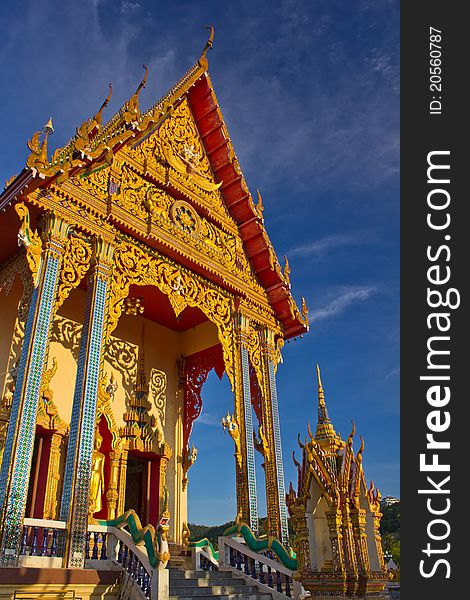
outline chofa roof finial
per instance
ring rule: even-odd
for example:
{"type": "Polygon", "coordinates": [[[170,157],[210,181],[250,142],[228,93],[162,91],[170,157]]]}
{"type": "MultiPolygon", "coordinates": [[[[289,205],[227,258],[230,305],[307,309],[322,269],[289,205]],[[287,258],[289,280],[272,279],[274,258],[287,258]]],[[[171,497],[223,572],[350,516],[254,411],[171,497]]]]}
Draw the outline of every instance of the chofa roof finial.
{"type": "Polygon", "coordinates": [[[101,124],[102,120],[102,115],[103,111],[108,105],[112,95],[112,85],[113,84],[109,83],[109,90],[108,94],[106,98],[102,104],[99,110],[93,118],[95,122],[99,125],[101,124]]]}
{"type": "Polygon", "coordinates": [[[198,62],[201,67],[205,69],[207,69],[207,64],[208,66],[206,54],[209,49],[212,49],[213,45],[214,35],[214,27],[212,26],[207,26],[203,28],[210,30],[210,34],[208,39],[205,45],[198,62]]]}

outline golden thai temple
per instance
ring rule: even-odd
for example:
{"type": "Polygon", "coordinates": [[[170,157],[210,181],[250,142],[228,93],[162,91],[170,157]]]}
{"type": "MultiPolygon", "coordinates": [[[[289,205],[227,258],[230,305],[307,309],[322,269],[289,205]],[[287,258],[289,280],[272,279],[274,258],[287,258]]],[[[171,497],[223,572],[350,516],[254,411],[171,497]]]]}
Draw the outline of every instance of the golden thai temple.
{"type": "Polygon", "coordinates": [[[212,47],[213,31],[198,61],[166,95],[144,113],[138,106],[148,70],[131,98],[105,125],[102,118],[113,88],[95,115],[79,126],[69,144],[51,153],[47,148],[54,130],[51,120],[28,140],[29,153],[24,170],[10,179],[0,197],[1,221],[0,270],[2,395],[0,409],[0,599],[27,598],[186,598],[177,585],[180,572],[198,587],[201,578],[234,577],[230,598],[241,597],[240,584],[261,597],[299,597],[336,593],[365,595],[383,589],[384,567],[378,531],[380,516],[377,492],[366,488],[361,463],[363,447],[354,455],[351,436],[343,443],[328,418],[321,385],[317,433],[302,445],[298,491],[285,491],[276,379],[284,341],[308,332],[307,308],[303,298],[299,308],[291,293],[288,262],[282,269],[265,229],[261,194],[254,201],[243,178],[208,72],[207,50],[212,47]],[[222,419],[233,441],[236,478],[237,524],[220,539],[219,555],[206,543],[189,543],[187,498],[191,488],[190,471],[198,453],[191,441],[192,426],[202,409],[201,390],[211,369],[229,378],[233,394],[233,412],[222,419]],[[268,520],[268,537],[258,537],[255,451],[262,453],[268,520]],[[288,510],[295,530],[294,553],[289,539],[288,510]]]}

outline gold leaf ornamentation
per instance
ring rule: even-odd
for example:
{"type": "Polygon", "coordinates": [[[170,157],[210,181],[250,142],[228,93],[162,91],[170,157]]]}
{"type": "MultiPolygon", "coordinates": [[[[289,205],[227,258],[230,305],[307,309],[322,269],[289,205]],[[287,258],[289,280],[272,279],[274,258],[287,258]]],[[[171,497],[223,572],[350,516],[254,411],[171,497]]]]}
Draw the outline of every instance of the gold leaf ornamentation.
{"type": "Polygon", "coordinates": [[[34,287],[38,283],[37,279],[40,265],[42,250],[42,241],[38,233],[32,230],[30,226],[30,219],[29,210],[23,202],[21,202],[15,205],[15,210],[22,221],[18,234],[18,244],[23,245],[26,249],[26,256],[32,274],[34,287]]]}
{"type": "Polygon", "coordinates": [[[118,324],[125,298],[128,296],[130,284],[141,286],[152,285],[160,289],[168,298],[176,317],[187,307],[198,307],[217,326],[219,340],[222,345],[227,375],[233,385],[233,340],[234,336],[232,319],[233,309],[233,299],[227,292],[165,256],[124,239],[117,247],[114,256],[114,269],[111,283],[107,332],[107,339],[118,324]]]}
{"type": "Polygon", "coordinates": [[[90,265],[92,253],[92,248],[90,243],[81,237],[71,236],[67,243],[63,258],[55,310],[58,310],[68,296],[71,290],[77,287],[85,275],[90,265]]]}

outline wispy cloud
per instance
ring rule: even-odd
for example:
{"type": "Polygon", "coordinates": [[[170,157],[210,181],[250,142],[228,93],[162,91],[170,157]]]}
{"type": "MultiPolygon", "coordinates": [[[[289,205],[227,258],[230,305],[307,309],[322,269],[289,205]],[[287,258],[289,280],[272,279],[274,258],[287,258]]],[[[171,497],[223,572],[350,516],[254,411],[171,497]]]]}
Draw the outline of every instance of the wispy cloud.
{"type": "Polygon", "coordinates": [[[391,371],[384,376],[384,380],[390,379],[390,378],[395,376],[399,374],[400,372],[400,368],[396,368],[391,371]]]}
{"type": "Polygon", "coordinates": [[[301,256],[304,258],[321,259],[332,250],[343,247],[354,246],[372,242],[372,236],[361,233],[356,233],[354,234],[338,234],[325,236],[308,244],[300,245],[290,249],[287,253],[288,257],[301,256]]]}
{"type": "Polygon", "coordinates": [[[373,286],[362,286],[360,287],[350,287],[345,289],[338,295],[330,300],[322,306],[309,312],[309,317],[314,321],[324,320],[342,313],[353,305],[364,301],[371,297],[377,290],[377,288],[373,286]]]}
{"type": "Polygon", "coordinates": [[[209,426],[221,427],[221,418],[220,416],[209,413],[204,413],[204,412],[197,418],[196,423],[204,425],[209,426]]]}

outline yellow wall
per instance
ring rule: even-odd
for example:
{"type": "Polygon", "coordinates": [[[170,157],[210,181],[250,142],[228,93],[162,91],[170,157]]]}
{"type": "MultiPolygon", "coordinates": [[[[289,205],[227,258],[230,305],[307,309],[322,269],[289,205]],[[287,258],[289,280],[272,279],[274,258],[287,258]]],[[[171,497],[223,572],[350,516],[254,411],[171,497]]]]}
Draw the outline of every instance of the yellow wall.
{"type": "Polygon", "coordinates": [[[11,289],[7,295],[4,290],[0,294],[0,304],[1,302],[0,314],[0,383],[3,396],[9,357],[14,328],[18,312],[18,305],[23,292],[23,286],[18,274],[14,281],[11,289]]]}

